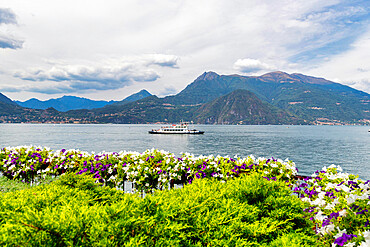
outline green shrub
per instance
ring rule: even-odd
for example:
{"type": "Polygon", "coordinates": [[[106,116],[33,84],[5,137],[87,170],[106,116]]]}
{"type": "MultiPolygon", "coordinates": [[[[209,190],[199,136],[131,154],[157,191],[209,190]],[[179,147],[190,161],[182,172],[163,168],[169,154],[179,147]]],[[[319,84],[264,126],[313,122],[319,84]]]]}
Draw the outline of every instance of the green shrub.
{"type": "Polygon", "coordinates": [[[68,174],[60,177],[57,181],[29,189],[2,194],[0,200],[0,244],[7,246],[278,246],[314,246],[316,239],[310,221],[306,219],[302,209],[307,205],[291,195],[290,191],[283,182],[269,181],[256,174],[233,179],[225,183],[209,179],[198,179],[183,188],[166,191],[158,191],[153,195],[148,195],[144,198],[107,187],[102,186],[89,176],[68,174]]]}

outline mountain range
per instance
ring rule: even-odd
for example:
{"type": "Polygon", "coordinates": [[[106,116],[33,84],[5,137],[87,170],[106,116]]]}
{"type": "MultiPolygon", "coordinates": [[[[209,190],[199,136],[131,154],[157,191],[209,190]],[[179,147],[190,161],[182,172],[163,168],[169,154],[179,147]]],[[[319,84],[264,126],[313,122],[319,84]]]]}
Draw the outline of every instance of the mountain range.
{"type": "Polygon", "coordinates": [[[43,101],[33,98],[23,102],[19,101],[13,101],[23,107],[37,109],[46,109],[51,107],[59,111],[64,112],[71,110],[82,109],[91,109],[103,107],[110,104],[123,104],[141,99],[147,97],[151,95],[148,91],[142,89],[141,91],[130,96],[126,98],[121,101],[106,101],[102,100],[98,101],[80,97],[72,96],[64,96],[60,98],[43,101]]]}
{"type": "MultiPolygon", "coordinates": [[[[104,123],[142,123],[192,121],[196,123],[215,124],[350,124],[370,124],[370,95],[366,93],[341,84],[324,79],[296,73],[292,74],[277,71],[258,76],[220,75],[214,72],[205,72],[197,78],[184,89],[176,95],[159,98],[144,90],[119,102],[107,101],[90,102],[90,100],[71,96],[59,98],[60,101],[67,101],[84,102],[79,109],[67,110],[72,108],[51,109],[53,100],[44,101],[44,110],[25,108],[17,105],[5,96],[0,94],[0,121],[8,122],[27,121],[55,122],[104,123]],[[101,108],[99,104],[105,104],[101,108]]],[[[75,107],[79,104],[75,103],[75,107]]]]}

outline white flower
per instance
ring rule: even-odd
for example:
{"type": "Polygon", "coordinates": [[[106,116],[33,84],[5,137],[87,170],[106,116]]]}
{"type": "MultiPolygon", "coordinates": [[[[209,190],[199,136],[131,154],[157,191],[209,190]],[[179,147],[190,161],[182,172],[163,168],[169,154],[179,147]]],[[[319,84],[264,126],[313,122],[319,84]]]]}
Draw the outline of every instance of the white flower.
{"type": "Polygon", "coordinates": [[[365,239],[365,240],[370,242],[370,231],[366,230],[367,231],[363,232],[363,236],[365,239]]]}
{"type": "Polygon", "coordinates": [[[344,209],[342,210],[341,210],[338,212],[341,217],[346,216],[347,215],[347,211],[344,209]]]}
{"type": "Polygon", "coordinates": [[[328,203],[324,209],[333,210],[336,204],[334,203],[330,203],[329,205],[328,203]]]}
{"type": "Polygon", "coordinates": [[[358,246],[361,247],[369,247],[370,245],[370,241],[366,240],[365,242],[360,242],[362,243],[358,246]]]}
{"type": "Polygon", "coordinates": [[[326,204],[325,200],[322,200],[324,199],[317,197],[319,198],[316,198],[313,202],[312,200],[311,205],[324,206],[326,204]]]}
{"type": "Polygon", "coordinates": [[[318,212],[315,216],[314,218],[319,221],[322,221],[326,219],[328,217],[325,215],[323,215],[323,212],[321,210],[319,211],[318,212]]]}
{"type": "Polygon", "coordinates": [[[351,194],[349,196],[348,194],[347,203],[348,205],[352,204],[356,201],[357,197],[357,195],[351,194]]]}
{"type": "Polygon", "coordinates": [[[334,224],[330,224],[326,226],[319,229],[318,232],[322,235],[329,234],[334,231],[335,228],[334,224]]]}

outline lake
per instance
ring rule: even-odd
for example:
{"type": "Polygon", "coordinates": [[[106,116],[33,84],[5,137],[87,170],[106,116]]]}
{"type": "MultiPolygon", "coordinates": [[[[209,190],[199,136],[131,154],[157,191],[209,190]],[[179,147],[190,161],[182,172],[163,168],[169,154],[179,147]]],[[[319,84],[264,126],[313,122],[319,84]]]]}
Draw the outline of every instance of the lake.
{"type": "Polygon", "coordinates": [[[370,179],[370,137],[369,126],[275,126],[271,125],[263,126],[235,125],[192,125],[196,129],[205,131],[205,135],[148,135],[148,130],[161,127],[157,125],[115,125],[111,124],[103,125],[85,124],[0,124],[0,147],[27,145],[47,146],[53,149],[78,149],[89,152],[114,151],[142,151],[153,148],[166,150],[180,156],[180,152],[188,152],[197,155],[219,155],[232,157],[236,155],[243,157],[250,155],[257,157],[271,157],[285,159],[287,158],[295,162],[300,174],[305,175],[310,175],[318,169],[332,164],[341,165],[345,172],[357,174],[363,179],[370,179]]]}

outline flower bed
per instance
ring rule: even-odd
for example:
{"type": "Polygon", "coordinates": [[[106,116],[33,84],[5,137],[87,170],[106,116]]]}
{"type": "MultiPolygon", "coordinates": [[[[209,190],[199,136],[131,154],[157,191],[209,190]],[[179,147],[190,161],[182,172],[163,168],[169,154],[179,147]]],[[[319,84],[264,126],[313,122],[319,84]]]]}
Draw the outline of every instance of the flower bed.
{"type": "Polygon", "coordinates": [[[163,189],[176,184],[189,184],[195,179],[211,177],[223,181],[230,179],[242,173],[248,173],[252,171],[260,172],[269,178],[290,181],[297,172],[295,165],[292,161],[276,159],[256,158],[250,156],[246,158],[213,156],[196,156],[186,153],[178,157],[168,152],[152,149],[142,153],[125,151],[112,153],[104,152],[97,154],[74,150],[61,150],[53,151],[47,148],[28,146],[3,148],[0,153],[0,168],[4,176],[26,182],[34,182],[43,178],[47,175],[60,175],[68,171],[78,174],[91,174],[102,183],[111,187],[121,187],[125,181],[134,182],[136,191],[151,192],[155,189],[163,189]]]}
{"type": "Polygon", "coordinates": [[[370,208],[370,180],[364,181],[354,175],[342,172],[341,167],[332,165],[327,168],[325,166],[321,171],[317,171],[310,177],[306,177],[303,183],[293,188],[294,193],[298,194],[302,201],[310,203],[310,207],[305,210],[311,214],[311,220],[317,225],[316,232],[320,237],[321,241],[325,243],[333,243],[333,246],[357,246],[366,247],[370,246],[370,227],[369,220],[370,216],[369,212],[370,208]]]}

